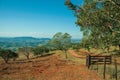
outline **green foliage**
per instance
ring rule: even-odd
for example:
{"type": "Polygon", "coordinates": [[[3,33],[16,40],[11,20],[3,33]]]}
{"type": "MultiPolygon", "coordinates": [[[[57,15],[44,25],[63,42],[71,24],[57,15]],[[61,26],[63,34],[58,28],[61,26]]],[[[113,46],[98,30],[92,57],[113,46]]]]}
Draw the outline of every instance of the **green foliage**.
{"type": "Polygon", "coordinates": [[[49,40],[47,44],[46,45],[50,51],[53,51],[57,49],[55,44],[54,44],[52,40],[49,40]]]}
{"type": "Polygon", "coordinates": [[[74,50],[79,51],[80,47],[81,49],[81,44],[79,43],[72,43],[72,49],[76,49],[74,50]]]}
{"type": "Polygon", "coordinates": [[[89,39],[83,38],[80,44],[81,44],[82,47],[86,49],[90,52],[90,48],[94,46],[91,45],[94,43],[90,40],[92,39],[90,37],[89,39]]]}
{"type": "MultiPolygon", "coordinates": [[[[74,11],[77,18],[76,24],[80,26],[81,31],[83,32],[83,37],[84,35],[82,42],[82,46],[83,44],[85,48],[86,47],[89,51],[89,47],[100,48],[108,48],[108,52],[109,51],[109,47],[112,45],[118,45],[119,47],[120,43],[120,40],[119,42],[120,36],[120,7],[119,0],[100,0],[102,1],[96,0],[84,0],[84,4],[81,6],[76,6],[76,10],[75,9],[74,11]],[[78,10],[80,11],[78,11],[76,12],[77,9],[78,10]]],[[[69,7],[73,7],[68,5],[71,5],[69,4],[65,4],[69,7]]],[[[68,2],[67,0],[65,3],[68,2]]],[[[72,5],[74,5],[73,3],[72,5]]]]}
{"type": "Polygon", "coordinates": [[[34,47],[35,47],[39,45],[43,45],[47,43],[48,41],[49,40],[51,39],[47,38],[40,38],[26,37],[18,37],[10,38],[4,37],[6,38],[0,37],[0,47],[6,49],[14,50],[15,51],[19,48],[27,46],[34,47]]]}
{"type": "Polygon", "coordinates": [[[4,60],[6,64],[10,58],[17,58],[18,56],[18,54],[10,50],[6,50],[0,49],[0,58],[1,56],[4,60]]]}
{"type": "Polygon", "coordinates": [[[72,10],[75,10],[76,8],[76,6],[71,3],[70,0],[66,0],[65,5],[68,5],[68,8],[72,10]]]}
{"type": "Polygon", "coordinates": [[[38,55],[43,56],[44,54],[49,52],[49,49],[45,46],[39,46],[33,49],[34,55],[38,55]]]}
{"type": "Polygon", "coordinates": [[[65,53],[67,59],[67,53],[66,52],[71,46],[71,38],[70,34],[66,33],[64,33],[58,32],[58,34],[57,32],[49,42],[49,45],[50,43],[53,48],[54,46],[54,49],[61,50],[63,50],[65,53]]]}
{"type": "Polygon", "coordinates": [[[55,49],[62,50],[66,50],[70,47],[71,43],[71,37],[68,33],[64,33],[58,32],[58,34],[57,32],[49,42],[51,45],[52,43],[52,45],[55,49]]]}

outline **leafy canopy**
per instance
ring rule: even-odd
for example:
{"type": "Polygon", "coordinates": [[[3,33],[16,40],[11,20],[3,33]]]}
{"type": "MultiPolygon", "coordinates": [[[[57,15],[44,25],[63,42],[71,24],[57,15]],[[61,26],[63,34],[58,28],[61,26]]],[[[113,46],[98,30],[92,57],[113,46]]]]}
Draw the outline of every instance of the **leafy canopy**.
{"type": "Polygon", "coordinates": [[[10,50],[8,50],[0,49],[0,56],[5,62],[6,64],[8,62],[10,58],[17,58],[18,56],[18,54],[10,50]]]}
{"type": "Polygon", "coordinates": [[[92,45],[97,47],[101,47],[111,45],[113,45],[113,41],[115,45],[116,44],[120,45],[120,40],[119,42],[120,36],[120,0],[84,0],[84,4],[81,6],[73,4],[70,0],[66,0],[65,5],[67,5],[69,9],[73,10],[75,15],[77,18],[76,24],[79,26],[80,26],[81,32],[82,30],[84,37],[82,37],[88,41],[85,41],[91,43],[88,45],[92,45]],[[92,41],[89,41],[90,40],[92,41]]]}
{"type": "Polygon", "coordinates": [[[57,32],[49,42],[50,43],[54,46],[53,47],[59,50],[67,50],[70,46],[71,42],[71,38],[70,34],[66,33],[64,33],[58,32],[58,34],[57,32]]]}

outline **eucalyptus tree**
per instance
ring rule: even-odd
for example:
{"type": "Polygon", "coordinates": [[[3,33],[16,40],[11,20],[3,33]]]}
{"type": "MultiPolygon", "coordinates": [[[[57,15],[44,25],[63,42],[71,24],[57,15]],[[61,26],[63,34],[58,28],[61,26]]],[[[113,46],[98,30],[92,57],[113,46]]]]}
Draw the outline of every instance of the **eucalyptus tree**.
{"type": "Polygon", "coordinates": [[[53,43],[53,48],[54,46],[57,50],[61,50],[64,51],[66,58],[69,57],[67,55],[67,51],[70,47],[71,43],[71,35],[67,33],[63,33],[59,32],[55,34],[51,40],[50,41],[52,45],[53,43]]]}
{"type": "Polygon", "coordinates": [[[49,51],[53,51],[57,49],[56,48],[52,41],[53,40],[49,40],[46,45],[49,50],[49,51]]]}
{"type": "MultiPolygon", "coordinates": [[[[105,48],[107,47],[109,52],[109,48],[113,43],[113,41],[119,46],[120,43],[119,42],[120,36],[117,35],[120,35],[120,15],[119,17],[120,13],[120,0],[84,0],[84,4],[81,5],[83,6],[74,5],[70,0],[66,0],[65,5],[67,5],[69,9],[73,10],[75,15],[77,18],[76,24],[79,26],[80,26],[82,32],[83,30],[83,34],[88,34],[90,34],[86,36],[89,37],[87,36],[92,36],[93,40],[93,46],[105,48]],[[113,33],[114,35],[114,36],[112,35],[113,33]],[[114,34],[115,33],[117,34],[114,34]]],[[[83,35],[85,36],[87,35],[83,35]]]]}

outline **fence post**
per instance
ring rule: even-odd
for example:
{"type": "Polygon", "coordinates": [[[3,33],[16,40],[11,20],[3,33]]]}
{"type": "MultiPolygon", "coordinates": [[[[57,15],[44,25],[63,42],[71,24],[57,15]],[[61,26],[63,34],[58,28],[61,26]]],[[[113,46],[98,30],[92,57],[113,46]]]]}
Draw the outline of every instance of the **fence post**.
{"type": "Polygon", "coordinates": [[[88,68],[88,54],[86,57],[86,65],[88,68]]]}
{"type": "Polygon", "coordinates": [[[91,57],[92,56],[88,55],[88,62],[89,60],[88,66],[89,64],[88,68],[90,68],[91,62],[91,57]]]}
{"type": "Polygon", "coordinates": [[[86,60],[86,64],[89,70],[89,68],[91,63],[90,62],[90,55],[87,55],[86,60]]]}
{"type": "Polygon", "coordinates": [[[106,69],[106,56],[104,59],[104,70],[103,75],[103,79],[105,79],[105,75],[106,69]]]}
{"type": "Polygon", "coordinates": [[[97,63],[97,73],[98,71],[98,61],[97,63]]]}
{"type": "Polygon", "coordinates": [[[116,59],[114,60],[115,66],[115,79],[117,80],[117,63],[116,59]]]}

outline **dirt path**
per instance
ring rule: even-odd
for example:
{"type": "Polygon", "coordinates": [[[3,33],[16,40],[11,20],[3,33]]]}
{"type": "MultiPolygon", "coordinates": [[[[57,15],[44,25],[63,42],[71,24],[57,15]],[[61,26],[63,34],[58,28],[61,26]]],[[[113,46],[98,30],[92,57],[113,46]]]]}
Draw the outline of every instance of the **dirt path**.
{"type": "MultiPolygon", "coordinates": [[[[86,57],[78,54],[73,50],[69,50],[68,52],[73,56],[81,59],[85,59],[86,57]]],[[[84,53],[83,52],[83,54],[84,54],[84,53]]]]}
{"type": "Polygon", "coordinates": [[[21,61],[12,62],[8,64],[0,63],[0,80],[101,80],[99,76],[96,73],[96,72],[91,71],[87,69],[85,65],[79,64],[77,64],[71,61],[65,60],[60,57],[60,55],[55,54],[50,56],[45,57],[32,59],[29,61],[25,60],[21,61]]]}

